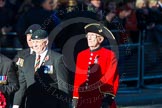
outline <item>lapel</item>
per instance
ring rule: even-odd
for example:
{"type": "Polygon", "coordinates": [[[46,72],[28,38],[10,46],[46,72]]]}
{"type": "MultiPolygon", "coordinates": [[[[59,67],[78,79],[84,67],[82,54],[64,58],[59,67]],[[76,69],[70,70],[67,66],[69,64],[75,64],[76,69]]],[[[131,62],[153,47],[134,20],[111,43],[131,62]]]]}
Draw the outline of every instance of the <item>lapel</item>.
{"type": "Polygon", "coordinates": [[[53,65],[52,60],[50,57],[51,57],[51,51],[49,49],[44,59],[42,64],[40,65],[53,65]]]}
{"type": "Polygon", "coordinates": [[[24,55],[26,55],[30,54],[30,48],[28,48],[24,53],[24,55]]]}
{"type": "Polygon", "coordinates": [[[35,81],[34,75],[35,73],[34,69],[35,59],[36,55],[34,54],[33,54],[29,55],[29,56],[25,58],[24,62],[24,66],[23,66],[22,70],[26,79],[27,86],[28,86],[34,83],[35,81]]]}
{"type": "Polygon", "coordinates": [[[31,69],[30,72],[32,72],[34,75],[34,71],[35,59],[36,55],[35,54],[31,54],[27,61],[28,61],[27,66],[28,64],[27,69],[31,69]]]}

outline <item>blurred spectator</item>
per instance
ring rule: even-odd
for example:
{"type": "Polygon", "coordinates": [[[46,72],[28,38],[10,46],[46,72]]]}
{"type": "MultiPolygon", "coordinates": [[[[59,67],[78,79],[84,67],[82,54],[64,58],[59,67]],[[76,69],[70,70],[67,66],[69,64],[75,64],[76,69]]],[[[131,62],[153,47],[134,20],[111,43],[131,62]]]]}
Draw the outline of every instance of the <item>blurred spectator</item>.
{"type": "Polygon", "coordinates": [[[116,28],[113,28],[113,26],[110,23],[111,23],[114,17],[116,16],[116,12],[110,10],[107,10],[105,11],[105,20],[106,20],[107,24],[106,24],[108,28],[111,30],[116,28]],[[109,24],[110,24],[110,25],[109,24]]]}
{"type": "Polygon", "coordinates": [[[86,4],[89,5],[87,7],[87,11],[91,11],[92,12],[97,13],[98,16],[100,20],[102,20],[104,15],[103,12],[104,14],[102,7],[102,1],[100,0],[88,0],[90,1],[86,4]]]}
{"type": "Polygon", "coordinates": [[[55,24],[55,26],[59,24],[61,21],[62,20],[58,17],[59,15],[59,11],[58,13],[60,5],[60,4],[58,0],[53,0],[52,5],[52,12],[53,10],[52,17],[55,24]]]}
{"type": "Polygon", "coordinates": [[[146,20],[147,20],[149,16],[148,15],[148,11],[146,7],[147,2],[145,1],[147,0],[136,0],[136,11],[137,23],[137,27],[141,30],[147,29],[146,28],[146,20]]]}
{"type": "Polygon", "coordinates": [[[66,9],[68,2],[68,0],[53,0],[52,7],[52,9],[57,16],[61,19],[65,18],[64,17],[64,14],[66,14],[66,9]]]}
{"type": "Polygon", "coordinates": [[[13,20],[14,25],[13,30],[14,32],[15,30],[15,25],[18,19],[19,10],[21,6],[23,3],[24,2],[27,0],[5,0],[8,1],[10,4],[10,9],[14,10],[13,13],[14,13],[14,17],[12,18],[13,20]]]}
{"type": "MultiPolygon", "coordinates": [[[[114,23],[112,23],[113,20],[116,16],[116,12],[115,12],[111,10],[105,10],[105,17],[103,21],[104,25],[112,32],[115,37],[117,42],[119,42],[119,34],[117,30],[116,32],[117,29],[114,23]]],[[[103,43],[104,46],[104,44],[107,45],[107,41],[109,40],[105,39],[103,43]]]]}
{"type": "MultiPolygon", "coordinates": [[[[57,48],[58,48],[62,49],[67,40],[74,36],[79,35],[84,33],[84,27],[87,23],[84,21],[82,21],[78,19],[78,22],[72,23],[63,28],[61,32],[60,30],[60,33],[56,36],[55,41],[57,48]]],[[[95,21],[99,21],[99,19],[95,12],[80,9],[76,8],[73,11],[69,12],[65,10],[64,9],[65,13],[62,15],[61,20],[62,21],[66,21],[72,18],[74,19],[75,18],[79,17],[84,18],[88,18],[93,20],[91,21],[97,20],[95,21]]],[[[64,2],[63,5],[67,6],[70,5],[68,6],[73,6],[78,7],[78,3],[78,1],[72,0],[70,3],[70,0],[68,2],[64,2]]],[[[82,47],[78,48],[79,50],[83,48],[83,49],[87,48],[87,44],[82,45],[82,47]]],[[[84,3],[88,3],[84,1],[80,1],[79,2],[79,3],[83,3],[84,4],[83,5],[87,5],[84,3]]],[[[63,6],[59,7],[59,10],[61,7],[63,6]]],[[[79,4],[80,5],[82,5],[83,4],[79,4]]]]}
{"type": "Polygon", "coordinates": [[[157,44],[158,43],[162,43],[161,33],[162,31],[162,18],[161,20],[162,14],[158,6],[158,4],[157,0],[150,0],[148,3],[148,14],[149,18],[145,21],[147,21],[146,24],[147,22],[146,30],[147,30],[146,34],[147,32],[146,37],[147,35],[146,40],[148,42],[153,42],[157,44]]]}
{"type": "Polygon", "coordinates": [[[19,9],[24,2],[29,1],[27,0],[7,0],[12,6],[12,10],[13,8],[15,12],[18,12],[19,9]]]}
{"type": "Polygon", "coordinates": [[[77,1],[75,0],[69,0],[68,3],[67,9],[66,7],[67,12],[78,11],[79,9],[77,5],[78,5],[77,1]]]}
{"type": "Polygon", "coordinates": [[[34,3],[33,5],[32,0],[25,0],[21,5],[18,11],[18,15],[19,13],[20,15],[28,11],[29,9],[30,11],[30,8],[34,7],[34,3]]]}
{"type": "Polygon", "coordinates": [[[13,22],[12,24],[14,14],[13,13],[12,9],[10,7],[11,5],[5,0],[0,0],[0,45],[1,47],[5,47],[8,46],[7,39],[7,33],[11,31],[12,29],[12,28],[13,22]]]}
{"type": "MultiPolygon", "coordinates": [[[[110,1],[110,0],[106,2],[104,6],[104,17],[103,21],[105,26],[110,30],[111,30],[111,31],[115,37],[117,42],[119,42],[119,35],[117,31],[116,32],[117,29],[114,23],[112,23],[113,19],[115,18],[117,14],[116,12],[117,8],[116,10],[117,6],[116,1],[110,1]]],[[[107,39],[105,39],[103,43],[106,44],[105,40],[107,39]]]]}
{"type": "Polygon", "coordinates": [[[117,5],[117,1],[110,1],[110,0],[106,2],[104,8],[107,10],[116,11],[117,5]]]}
{"type": "Polygon", "coordinates": [[[26,49],[27,45],[25,42],[24,33],[28,26],[36,23],[41,25],[42,29],[44,29],[48,31],[49,33],[55,26],[55,22],[53,20],[53,16],[52,5],[53,1],[51,0],[33,0],[32,2],[34,5],[34,7],[33,7],[28,11],[20,16],[20,17],[17,24],[17,31],[21,42],[23,46],[24,49],[25,47],[26,49]]]}
{"type": "MultiPolygon", "coordinates": [[[[162,13],[162,0],[159,0],[158,3],[158,7],[161,15],[162,13]]],[[[161,22],[162,24],[162,21],[161,22]]]]}
{"type": "Polygon", "coordinates": [[[148,0],[148,7],[151,8],[156,8],[158,5],[158,0],[148,0]]]}
{"type": "Polygon", "coordinates": [[[148,3],[148,5],[146,9],[147,9],[147,14],[148,18],[147,16],[145,20],[146,24],[145,27],[146,35],[145,33],[146,37],[146,42],[148,42],[152,44],[150,45],[148,50],[148,48],[145,49],[146,56],[147,56],[149,61],[152,65],[156,65],[157,64],[159,60],[158,59],[160,55],[159,43],[160,45],[162,42],[161,31],[162,33],[162,18],[161,20],[162,14],[159,7],[158,2],[157,0],[149,0],[148,3]],[[151,53],[149,50],[149,49],[151,49],[151,53]]]}
{"type": "Polygon", "coordinates": [[[145,0],[136,0],[136,4],[135,4],[137,9],[145,8],[147,3],[147,1],[145,0]]]}
{"type": "Polygon", "coordinates": [[[133,43],[138,43],[139,39],[139,32],[137,26],[137,20],[135,6],[135,0],[126,0],[126,6],[131,9],[131,14],[126,18],[126,22],[125,27],[128,32],[128,34],[130,38],[133,43]]]}
{"type": "Polygon", "coordinates": [[[161,8],[162,10],[162,0],[159,0],[158,2],[159,8],[161,8]]]}
{"type": "Polygon", "coordinates": [[[127,17],[131,14],[132,11],[130,7],[129,7],[125,4],[124,3],[120,3],[118,7],[117,13],[118,11],[118,16],[123,25],[125,25],[125,21],[127,17]]]}
{"type": "Polygon", "coordinates": [[[53,9],[54,10],[58,9],[60,4],[59,0],[53,0],[52,10],[53,9]]]}
{"type": "Polygon", "coordinates": [[[129,37],[127,31],[125,30],[126,18],[128,18],[128,15],[129,17],[132,11],[131,8],[130,8],[127,6],[125,6],[127,5],[122,2],[121,1],[118,5],[118,7],[117,14],[118,12],[117,17],[117,21],[118,19],[116,26],[118,30],[120,35],[119,44],[123,44],[131,42],[129,41],[129,37]]]}

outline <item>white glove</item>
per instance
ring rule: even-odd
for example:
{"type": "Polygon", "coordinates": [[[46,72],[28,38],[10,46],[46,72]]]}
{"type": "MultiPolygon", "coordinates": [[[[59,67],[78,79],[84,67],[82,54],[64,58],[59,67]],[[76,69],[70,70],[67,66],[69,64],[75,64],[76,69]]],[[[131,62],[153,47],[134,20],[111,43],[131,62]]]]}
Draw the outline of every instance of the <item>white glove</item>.
{"type": "Polygon", "coordinates": [[[19,105],[13,105],[13,107],[11,108],[19,108],[19,105]]]}

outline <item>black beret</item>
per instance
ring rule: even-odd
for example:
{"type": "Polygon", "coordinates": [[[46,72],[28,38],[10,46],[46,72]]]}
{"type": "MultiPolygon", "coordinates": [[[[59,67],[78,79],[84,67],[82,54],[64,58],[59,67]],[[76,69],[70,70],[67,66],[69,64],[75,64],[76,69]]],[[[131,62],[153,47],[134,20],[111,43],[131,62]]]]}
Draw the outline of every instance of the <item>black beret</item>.
{"type": "Polygon", "coordinates": [[[84,28],[86,33],[91,32],[98,34],[106,38],[106,37],[111,39],[115,39],[115,38],[109,29],[104,26],[103,24],[97,23],[89,23],[91,24],[87,24],[84,28]]]}
{"type": "Polygon", "coordinates": [[[30,26],[29,26],[25,32],[25,36],[27,34],[31,34],[35,32],[37,30],[41,28],[42,27],[38,24],[34,24],[30,26]]]}
{"type": "Polygon", "coordinates": [[[35,31],[32,35],[31,39],[34,39],[32,40],[37,39],[44,39],[49,36],[48,35],[48,34],[45,30],[39,29],[35,31]]]}

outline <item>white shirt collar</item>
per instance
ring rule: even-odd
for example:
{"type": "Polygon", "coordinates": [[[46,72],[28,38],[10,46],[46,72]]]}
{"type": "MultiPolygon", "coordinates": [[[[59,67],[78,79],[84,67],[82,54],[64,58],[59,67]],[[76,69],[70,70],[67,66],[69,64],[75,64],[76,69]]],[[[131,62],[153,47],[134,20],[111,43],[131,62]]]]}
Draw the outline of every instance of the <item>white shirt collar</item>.
{"type": "MultiPolygon", "coordinates": [[[[46,49],[43,53],[39,54],[41,57],[41,58],[46,56],[48,49],[46,49]]],[[[36,56],[38,56],[37,53],[36,56]]]]}
{"type": "Polygon", "coordinates": [[[33,54],[34,51],[31,47],[30,50],[30,54],[33,54]]]}

